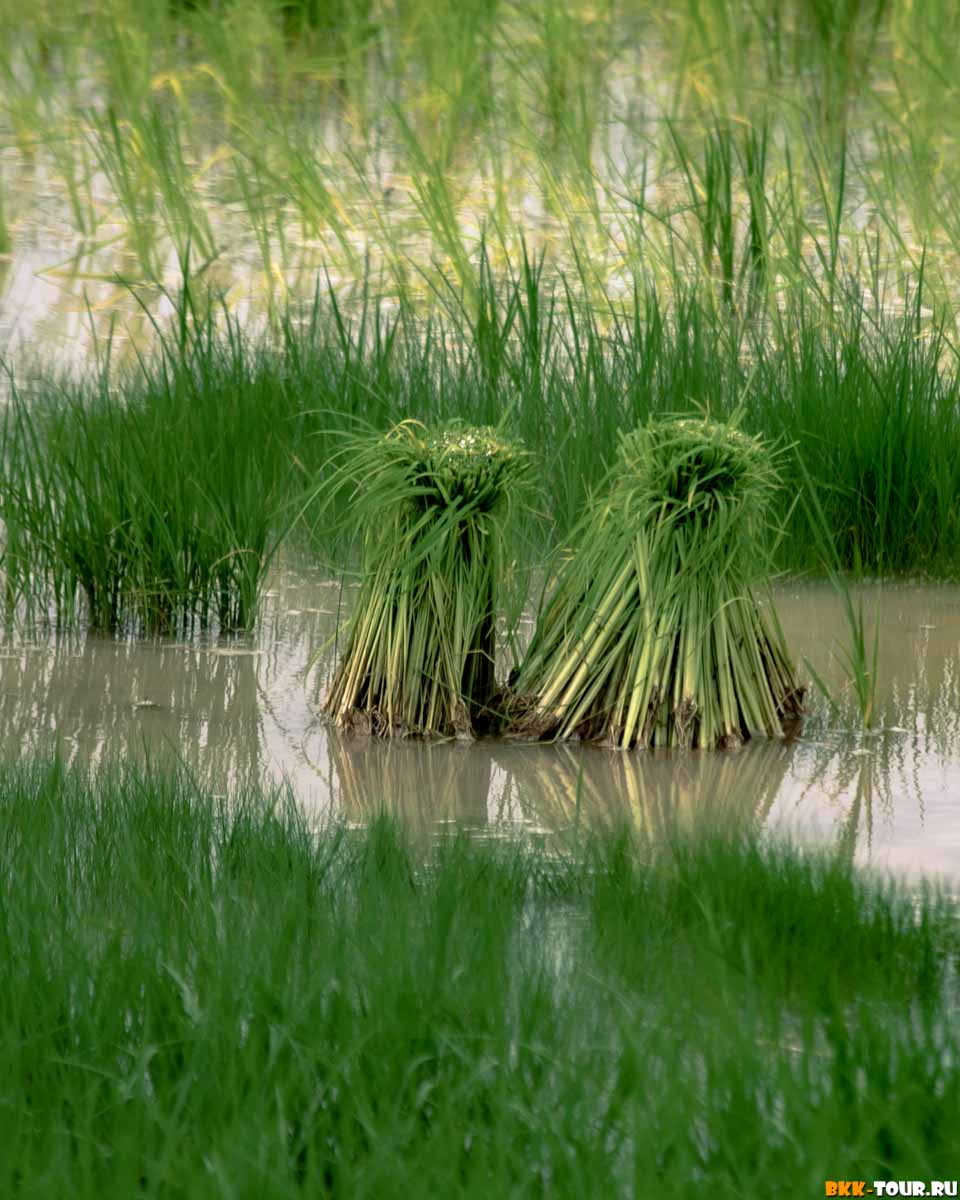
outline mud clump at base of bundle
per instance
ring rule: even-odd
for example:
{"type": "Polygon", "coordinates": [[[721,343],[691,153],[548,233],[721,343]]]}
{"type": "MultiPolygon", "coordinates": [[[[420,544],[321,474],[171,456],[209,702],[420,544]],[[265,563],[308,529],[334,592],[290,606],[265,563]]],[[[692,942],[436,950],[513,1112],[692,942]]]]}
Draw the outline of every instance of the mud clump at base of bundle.
{"type": "Polygon", "coordinates": [[[591,504],[556,570],[529,649],[511,689],[509,736],[535,739],[585,738],[623,749],[664,746],[734,749],[758,733],[772,736],[801,714],[803,693],[768,593],[761,603],[756,596],[767,575],[765,514],[778,481],[774,457],[759,439],[748,437],[733,426],[702,419],[659,419],[625,435],[601,496],[591,504]]]}
{"type": "Polygon", "coordinates": [[[503,532],[513,509],[513,496],[527,472],[526,454],[496,430],[454,424],[433,432],[410,420],[383,435],[353,439],[345,450],[345,468],[354,480],[353,519],[362,529],[362,582],[347,633],[346,648],[325,703],[325,712],[342,728],[384,736],[473,736],[491,725],[495,685],[497,583],[503,572],[503,532]]]}

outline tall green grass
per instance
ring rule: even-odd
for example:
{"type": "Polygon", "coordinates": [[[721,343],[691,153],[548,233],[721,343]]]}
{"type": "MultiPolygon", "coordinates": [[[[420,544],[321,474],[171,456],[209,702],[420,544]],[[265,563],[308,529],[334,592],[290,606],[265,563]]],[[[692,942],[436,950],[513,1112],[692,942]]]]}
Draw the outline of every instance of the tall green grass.
{"type": "Polygon", "coordinates": [[[914,893],[856,874],[838,858],[721,832],[656,848],[626,831],[611,831],[576,851],[453,836],[418,843],[384,818],[360,830],[312,827],[288,796],[247,791],[216,801],[178,771],[114,769],[91,779],[36,762],[0,771],[0,935],[7,967],[0,978],[0,1178],[7,1193],[37,1196],[212,1196],[688,1195],[694,1185],[731,1198],[789,1178],[812,1192],[839,1171],[859,1178],[953,1178],[957,1173],[957,913],[955,903],[928,886],[914,893]]]}
{"type": "Polygon", "coordinates": [[[132,618],[159,629],[197,611],[232,628],[251,621],[263,573],[293,517],[325,562],[343,562],[347,550],[334,538],[337,525],[304,500],[328,477],[345,435],[361,425],[384,431],[405,418],[501,426],[530,450],[540,494],[527,532],[542,546],[565,541],[612,461],[621,432],[658,413],[741,414],[743,428],[784,447],[784,485],[767,515],[784,530],[775,554],[784,569],[822,569],[824,536],[831,542],[831,565],[873,573],[951,574],[960,560],[960,375],[947,323],[924,321],[922,286],[912,295],[908,313],[894,316],[847,292],[842,305],[807,288],[772,319],[730,314],[697,289],[667,298],[651,285],[597,307],[580,304],[575,280],[558,282],[527,254],[502,275],[482,256],[468,285],[445,288],[442,308],[425,317],[415,299],[382,302],[372,279],[361,283],[351,305],[319,291],[310,306],[287,306],[276,334],[245,330],[194,283],[176,300],[158,352],[132,368],[114,361],[106,344],[88,374],[68,378],[45,365],[17,373],[3,424],[5,581],[9,601],[50,605],[67,621],[84,608],[97,625],[111,629],[132,618]],[[822,519],[801,498],[813,488],[822,519]]]}
{"type": "MultiPolygon", "coordinates": [[[[1,0],[0,142],[15,148],[14,165],[50,164],[66,195],[56,220],[65,244],[119,218],[127,275],[155,283],[188,240],[244,289],[308,289],[318,267],[349,284],[365,257],[426,294],[448,274],[462,275],[483,228],[498,228],[512,253],[535,222],[541,238],[563,248],[566,269],[579,260],[594,268],[589,297],[645,268],[669,289],[698,278],[721,302],[771,307],[804,276],[831,290],[856,274],[867,288],[885,271],[895,281],[929,252],[930,287],[956,309],[960,235],[954,204],[960,161],[951,130],[960,110],[949,50],[957,33],[957,13],[943,0],[847,0],[841,3],[711,0],[695,5],[632,0],[545,7],[537,0],[275,2],[268,0],[160,4],[147,14],[132,0],[91,9],[75,0],[27,8],[1,0]]],[[[112,230],[99,248],[118,247],[112,230]]]]}
{"type": "Polygon", "coordinates": [[[0,254],[10,254],[12,243],[6,218],[4,195],[4,187],[2,178],[0,178],[0,254]]]}
{"type": "Polygon", "coordinates": [[[293,419],[273,376],[257,378],[256,355],[230,322],[222,337],[214,333],[212,313],[197,314],[188,292],[181,299],[183,323],[148,368],[112,378],[108,344],[100,373],[80,379],[49,379],[44,386],[14,387],[0,426],[4,487],[4,577],[8,613],[47,614],[61,624],[83,617],[94,628],[112,632],[136,626],[149,632],[173,632],[195,621],[227,632],[248,627],[253,621],[265,572],[277,548],[291,496],[289,477],[297,473],[289,422],[293,419]]]}

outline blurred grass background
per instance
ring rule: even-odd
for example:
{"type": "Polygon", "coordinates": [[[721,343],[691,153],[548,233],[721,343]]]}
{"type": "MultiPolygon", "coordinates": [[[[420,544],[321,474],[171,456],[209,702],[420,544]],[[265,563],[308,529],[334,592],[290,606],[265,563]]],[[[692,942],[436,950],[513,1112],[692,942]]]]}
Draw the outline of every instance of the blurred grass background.
{"type": "Polygon", "coordinates": [[[480,841],[452,833],[421,842],[382,816],[362,830],[310,823],[288,794],[247,788],[217,799],[174,765],[107,767],[94,780],[53,761],[0,770],[0,937],[10,969],[0,979],[0,1102],[4,1110],[0,1179],[10,1195],[233,1197],[320,1195],[688,1195],[694,1185],[731,1197],[784,1177],[811,1191],[840,1170],[864,1178],[950,1178],[957,1174],[957,916],[955,902],[930,885],[912,891],[854,872],[844,858],[766,842],[749,828],[714,828],[652,844],[622,825],[549,842],[480,841]]]}

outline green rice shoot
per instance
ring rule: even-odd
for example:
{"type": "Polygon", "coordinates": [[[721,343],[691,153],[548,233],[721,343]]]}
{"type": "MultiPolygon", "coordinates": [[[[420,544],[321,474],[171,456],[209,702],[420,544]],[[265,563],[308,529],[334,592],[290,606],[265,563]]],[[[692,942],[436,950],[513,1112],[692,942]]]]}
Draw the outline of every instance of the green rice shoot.
{"type": "Polygon", "coordinates": [[[581,737],[624,749],[663,746],[694,748],[735,748],[756,734],[774,735],[801,710],[802,694],[774,609],[758,602],[753,591],[764,575],[765,514],[779,483],[774,458],[759,439],[748,437],[734,426],[699,418],[653,420],[624,436],[602,497],[591,504],[573,539],[574,550],[562,559],[551,594],[542,608],[531,645],[514,684],[511,731],[516,736],[563,739],[581,737]]]}
{"type": "Polygon", "coordinates": [[[512,508],[512,496],[526,473],[526,455],[496,429],[453,424],[432,431],[415,421],[404,421],[385,435],[365,435],[345,441],[345,471],[355,482],[351,519],[362,527],[362,582],[347,634],[346,648],[325,703],[325,712],[341,727],[386,736],[452,736],[468,738],[491,721],[495,692],[497,583],[502,574],[504,528],[512,508]]]}

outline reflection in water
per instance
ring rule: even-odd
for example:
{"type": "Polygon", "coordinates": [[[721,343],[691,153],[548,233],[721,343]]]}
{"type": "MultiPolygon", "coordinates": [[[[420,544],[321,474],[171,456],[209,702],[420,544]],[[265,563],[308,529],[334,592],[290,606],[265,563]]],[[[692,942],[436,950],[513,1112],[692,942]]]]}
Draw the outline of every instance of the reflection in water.
{"type": "Polygon", "coordinates": [[[451,821],[470,828],[505,829],[515,827],[554,832],[627,823],[646,833],[655,834],[678,828],[688,829],[705,820],[763,823],[790,768],[791,748],[782,741],[760,742],[739,753],[673,752],[630,754],[589,746],[518,744],[490,740],[471,745],[460,743],[385,742],[328,729],[325,734],[331,768],[331,796],[338,810],[350,821],[363,821],[383,810],[397,814],[419,830],[451,821]]]}
{"type": "MultiPolygon", "coordinates": [[[[240,641],[130,641],[88,636],[0,639],[0,751],[11,757],[59,745],[67,761],[94,766],[109,756],[174,752],[219,790],[249,778],[285,778],[308,807],[359,822],[385,807],[423,828],[450,821],[493,833],[515,829],[550,831],[624,820],[653,833],[717,818],[789,827],[834,845],[845,854],[877,865],[960,875],[960,588],[886,587],[880,594],[881,643],[880,730],[858,733],[852,706],[848,730],[837,730],[817,704],[793,741],[755,741],[736,753],[617,753],[593,747],[474,743],[384,743],[336,734],[319,721],[314,681],[330,677],[337,608],[350,593],[334,581],[286,570],[275,575],[257,635],[240,641]],[[316,650],[329,642],[332,650],[307,679],[307,669],[316,650]]],[[[831,649],[844,635],[840,605],[828,586],[782,589],[777,602],[790,643],[839,689],[843,679],[831,649]]]]}
{"type": "Polygon", "coordinates": [[[580,823],[585,825],[629,823],[645,833],[656,834],[675,829],[689,829],[705,820],[735,823],[746,821],[763,822],[787,773],[792,748],[780,740],[758,742],[738,752],[669,751],[645,753],[625,753],[587,746],[507,746],[498,752],[498,760],[509,773],[513,794],[521,811],[549,829],[565,829],[580,823]]]}
{"type": "Polygon", "coordinates": [[[439,823],[452,822],[473,828],[487,827],[490,814],[488,805],[493,781],[493,760],[487,744],[471,745],[456,741],[437,743],[385,741],[369,737],[345,735],[330,727],[326,734],[334,785],[332,797],[342,815],[349,821],[365,821],[383,810],[400,816],[417,828],[426,828],[439,823]]]}
{"type": "Polygon", "coordinates": [[[59,744],[66,762],[95,767],[109,754],[130,755],[140,750],[168,749],[195,762],[201,759],[213,776],[255,778],[262,769],[262,746],[256,666],[257,651],[171,644],[116,641],[91,635],[51,643],[4,647],[0,659],[0,744],[6,754],[30,753],[59,744]]]}

